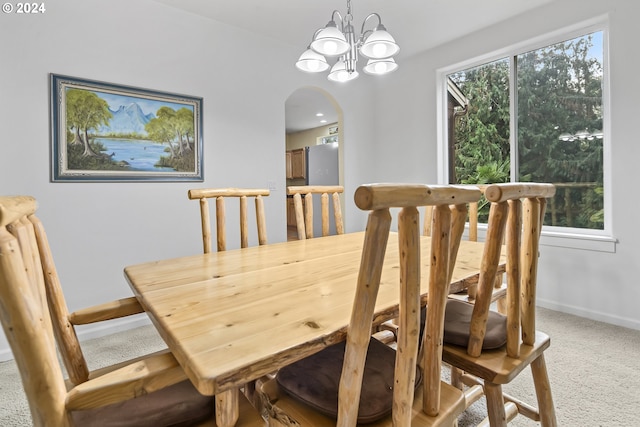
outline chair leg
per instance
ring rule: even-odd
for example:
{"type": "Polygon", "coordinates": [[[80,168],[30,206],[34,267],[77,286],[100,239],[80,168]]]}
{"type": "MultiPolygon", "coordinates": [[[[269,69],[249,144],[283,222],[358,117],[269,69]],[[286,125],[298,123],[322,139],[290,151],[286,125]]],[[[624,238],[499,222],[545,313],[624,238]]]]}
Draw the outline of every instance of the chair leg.
{"type": "Polygon", "coordinates": [[[537,359],[532,362],[531,368],[538,404],[541,426],[544,427],[556,427],[557,425],[555,410],[552,397],[551,389],[543,353],[537,359]]]}
{"type": "Polygon", "coordinates": [[[461,380],[462,372],[460,369],[453,366],[451,366],[450,375],[450,384],[455,387],[461,390],[463,390],[463,384],[461,380]]]}
{"type": "Polygon", "coordinates": [[[491,427],[507,427],[507,421],[502,390],[502,386],[485,381],[484,386],[484,390],[486,399],[488,415],[491,427]]]}
{"type": "Polygon", "coordinates": [[[256,390],[256,385],[254,381],[248,383],[243,386],[242,391],[244,395],[250,403],[251,402],[254,407],[257,399],[256,390]]]}
{"type": "Polygon", "coordinates": [[[475,299],[477,295],[477,284],[473,284],[475,285],[470,285],[467,289],[468,301],[471,302],[475,301],[475,299]]]}

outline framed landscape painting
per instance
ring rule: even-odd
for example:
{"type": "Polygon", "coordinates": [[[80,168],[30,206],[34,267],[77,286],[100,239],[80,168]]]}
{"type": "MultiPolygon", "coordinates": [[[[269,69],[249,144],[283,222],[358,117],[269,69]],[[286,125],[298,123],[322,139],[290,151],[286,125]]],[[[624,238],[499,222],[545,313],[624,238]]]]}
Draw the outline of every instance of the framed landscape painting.
{"type": "Polygon", "coordinates": [[[51,100],[52,178],[53,182],[72,181],[203,181],[202,98],[162,92],[51,74],[51,100]]]}

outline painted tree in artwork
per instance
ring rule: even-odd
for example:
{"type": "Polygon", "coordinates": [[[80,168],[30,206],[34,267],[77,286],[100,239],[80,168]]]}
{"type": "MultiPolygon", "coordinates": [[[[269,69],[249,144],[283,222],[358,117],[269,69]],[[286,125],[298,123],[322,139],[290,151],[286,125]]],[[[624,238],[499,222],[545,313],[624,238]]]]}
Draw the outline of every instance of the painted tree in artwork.
{"type": "Polygon", "coordinates": [[[183,107],[179,109],[176,113],[176,124],[180,138],[179,142],[181,150],[189,151],[192,149],[190,139],[190,137],[193,138],[194,132],[194,115],[192,110],[183,107]]]}
{"type": "MultiPolygon", "coordinates": [[[[145,125],[145,129],[147,132],[150,139],[155,141],[168,144],[171,156],[171,159],[175,157],[174,149],[171,141],[174,139],[175,134],[168,120],[164,117],[159,116],[151,120],[145,125]]],[[[162,107],[159,111],[163,109],[169,107],[162,107]]]]}
{"type": "Polygon", "coordinates": [[[156,117],[146,124],[145,129],[152,139],[168,144],[171,154],[171,159],[177,156],[183,156],[185,152],[192,151],[189,137],[194,135],[194,115],[192,111],[186,108],[181,108],[177,111],[167,106],[163,106],[157,110],[156,117]],[[177,155],[174,149],[173,142],[177,142],[177,155]]]}
{"type": "Polygon", "coordinates": [[[91,147],[89,137],[89,130],[96,129],[102,125],[108,125],[110,120],[113,116],[106,101],[100,98],[94,93],[90,91],[78,89],[68,89],[66,92],[66,120],[67,128],[74,133],[75,138],[71,143],[81,143],[85,147],[82,156],[99,156],[91,147]]]}

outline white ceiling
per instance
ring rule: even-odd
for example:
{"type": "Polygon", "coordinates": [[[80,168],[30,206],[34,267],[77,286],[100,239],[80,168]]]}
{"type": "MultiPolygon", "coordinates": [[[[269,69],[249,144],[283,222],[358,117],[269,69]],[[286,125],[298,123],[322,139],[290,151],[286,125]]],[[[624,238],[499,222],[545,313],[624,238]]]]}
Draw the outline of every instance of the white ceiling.
{"type": "Polygon", "coordinates": [[[338,122],[338,114],[334,107],[325,95],[318,91],[307,88],[302,88],[297,90],[289,96],[285,103],[285,123],[286,133],[292,133],[338,122]],[[316,114],[322,114],[321,117],[316,114]]]}
{"type": "MultiPolygon", "coordinates": [[[[396,59],[402,67],[402,59],[416,54],[540,6],[555,0],[351,0],[354,27],[359,35],[363,19],[370,13],[376,12],[380,14],[383,23],[402,48],[396,59]]],[[[335,9],[345,16],[347,0],[153,0],[161,3],[237,27],[299,47],[301,54],[309,43],[315,30],[325,26],[335,9]]],[[[295,103],[296,116],[287,112],[287,129],[298,130],[321,125],[310,126],[317,121],[315,115],[317,111],[332,106],[327,111],[333,111],[333,107],[321,93],[307,90],[291,98],[288,103],[295,103]],[[312,122],[301,122],[301,117],[311,117],[312,122]],[[314,101],[327,104],[316,105],[314,101]],[[309,112],[303,110],[306,105],[309,112]]],[[[292,64],[298,58],[292,58],[292,64]]]]}

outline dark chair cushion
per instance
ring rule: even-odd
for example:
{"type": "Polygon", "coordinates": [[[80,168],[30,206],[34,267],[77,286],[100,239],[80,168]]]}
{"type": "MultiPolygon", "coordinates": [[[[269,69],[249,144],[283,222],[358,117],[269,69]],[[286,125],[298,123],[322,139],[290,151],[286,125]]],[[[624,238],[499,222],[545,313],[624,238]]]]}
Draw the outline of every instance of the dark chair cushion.
{"type": "Polygon", "coordinates": [[[165,388],[136,398],[94,409],[77,411],[71,413],[75,426],[108,427],[137,427],[188,426],[200,421],[214,418],[214,400],[212,396],[203,396],[196,390],[189,380],[186,380],[165,388]]]}
{"type": "MultiPolygon", "coordinates": [[[[337,418],[338,392],[343,363],[346,343],[342,342],[329,347],[309,357],[303,359],[279,370],[276,377],[279,386],[288,394],[294,398],[312,407],[319,412],[332,417],[337,418]]],[[[368,349],[358,414],[358,423],[370,423],[378,420],[390,414],[392,409],[395,359],[395,350],[375,339],[371,338],[368,349]]],[[[416,368],[416,387],[422,382],[422,374],[420,369],[416,368]]]]}
{"type": "MultiPolygon", "coordinates": [[[[470,321],[472,317],[473,305],[460,300],[449,299],[446,307],[445,316],[444,337],[443,339],[445,343],[458,346],[467,347],[469,340],[470,321]]],[[[501,347],[506,344],[507,339],[506,324],[506,316],[493,311],[489,311],[486,330],[482,348],[484,350],[496,349],[501,347]]]]}
{"type": "MultiPolygon", "coordinates": [[[[444,336],[443,339],[444,343],[464,347],[468,347],[470,324],[474,305],[472,304],[454,299],[448,299],[445,312],[444,336]]],[[[497,349],[505,345],[507,340],[506,333],[506,316],[493,311],[489,311],[487,326],[483,343],[482,349],[485,350],[497,349]]],[[[420,339],[422,339],[422,334],[425,326],[426,312],[426,306],[421,310],[420,339]]]]}

